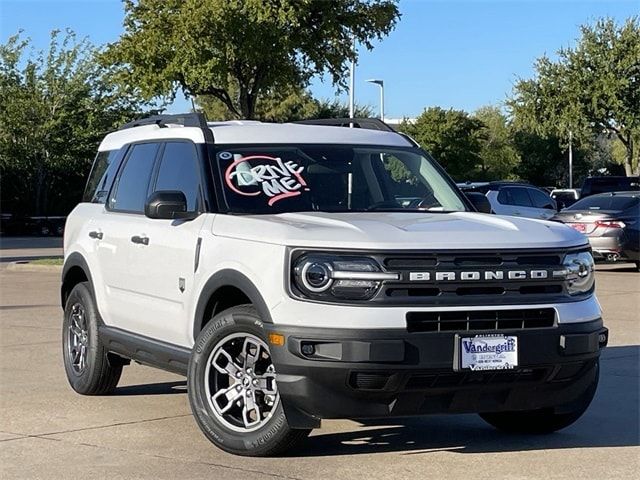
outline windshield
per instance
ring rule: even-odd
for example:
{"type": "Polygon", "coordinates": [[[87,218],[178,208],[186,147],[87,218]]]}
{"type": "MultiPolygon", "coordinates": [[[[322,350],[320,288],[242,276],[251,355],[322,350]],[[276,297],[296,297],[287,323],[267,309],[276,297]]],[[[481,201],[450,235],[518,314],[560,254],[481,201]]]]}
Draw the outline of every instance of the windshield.
{"type": "Polygon", "coordinates": [[[608,196],[592,196],[582,199],[570,206],[567,210],[605,210],[622,211],[640,204],[640,198],[636,197],[620,196],[608,196]]]}
{"type": "Polygon", "coordinates": [[[367,211],[467,211],[463,200],[431,160],[416,149],[396,149],[385,147],[367,147],[343,145],[299,146],[224,147],[216,153],[217,169],[221,174],[225,201],[232,212],[254,214],[311,211],[338,212],[367,211]]]}

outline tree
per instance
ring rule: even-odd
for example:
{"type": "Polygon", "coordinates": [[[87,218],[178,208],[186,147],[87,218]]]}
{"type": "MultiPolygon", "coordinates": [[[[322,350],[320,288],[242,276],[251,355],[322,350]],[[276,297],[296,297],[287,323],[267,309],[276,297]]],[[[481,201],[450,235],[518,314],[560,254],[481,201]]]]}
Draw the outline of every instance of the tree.
{"type": "MultiPolygon", "coordinates": [[[[288,122],[306,119],[321,118],[342,118],[349,117],[349,106],[336,99],[332,101],[326,99],[320,100],[313,97],[311,93],[301,87],[287,89],[267,92],[260,97],[256,105],[255,118],[262,121],[275,122],[288,122]]],[[[223,103],[215,97],[203,96],[197,98],[197,104],[210,120],[230,120],[236,118],[223,103]]],[[[355,105],[355,117],[370,117],[373,110],[368,106],[355,105]]]]}
{"type": "Polygon", "coordinates": [[[578,144],[593,142],[593,137],[606,133],[614,135],[625,147],[624,165],[627,175],[631,175],[634,168],[638,169],[638,151],[637,144],[640,131],[640,17],[632,17],[621,25],[608,18],[599,20],[593,26],[587,25],[581,27],[581,36],[575,48],[563,48],[558,53],[558,61],[553,61],[545,56],[537,60],[535,67],[536,73],[533,79],[517,81],[513,96],[508,103],[514,116],[522,123],[526,123],[537,133],[558,136],[564,146],[568,140],[568,132],[571,131],[578,144]]]}
{"type": "Polygon", "coordinates": [[[148,0],[125,0],[125,31],[117,43],[111,44],[102,58],[104,64],[121,66],[115,79],[125,85],[136,85],[147,100],[157,96],[173,98],[180,87],[187,95],[194,97],[209,95],[221,101],[236,118],[254,118],[260,96],[293,87],[306,86],[313,75],[328,72],[335,85],[344,86],[344,76],[349,62],[353,57],[352,38],[369,49],[373,48],[372,41],[390,34],[400,16],[395,0],[342,0],[338,2],[316,0],[148,0]]]}
{"type": "Polygon", "coordinates": [[[86,40],[78,41],[70,30],[63,36],[54,30],[48,51],[24,55],[31,43],[19,34],[11,37],[5,44],[0,45],[0,175],[2,179],[1,199],[3,211],[12,213],[33,214],[67,213],[80,199],[85,179],[100,140],[108,131],[138,115],[142,104],[135,99],[107,85],[104,81],[104,71],[97,66],[94,58],[95,50],[86,40]]]}
{"type": "Polygon", "coordinates": [[[399,126],[400,130],[410,135],[426,150],[430,152],[439,163],[446,169],[449,174],[458,180],[466,180],[475,175],[476,169],[481,163],[480,155],[481,147],[479,136],[483,128],[482,122],[469,116],[466,112],[452,109],[446,110],[439,107],[431,107],[424,110],[422,114],[412,123],[405,121],[399,126]]]}
{"type": "Polygon", "coordinates": [[[509,179],[513,177],[515,169],[520,161],[518,153],[514,147],[512,135],[507,118],[497,106],[483,106],[473,114],[473,118],[481,122],[483,127],[478,138],[481,146],[479,154],[480,165],[477,180],[492,180],[509,179]]]}

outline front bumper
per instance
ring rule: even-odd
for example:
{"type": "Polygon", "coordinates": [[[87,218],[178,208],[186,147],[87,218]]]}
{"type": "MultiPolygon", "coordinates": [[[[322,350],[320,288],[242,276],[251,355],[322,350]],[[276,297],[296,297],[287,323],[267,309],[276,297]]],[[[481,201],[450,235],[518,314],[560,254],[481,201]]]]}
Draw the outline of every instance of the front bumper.
{"type": "Polygon", "coordinates": [[[461,413],[527,410],[569,404],[581,396],[598,376],[597,358],[607,342],[608,333],[600,318],[589,322],[557,325],[553,327],[487,332],[464,331],[464,336],[479,333],[497,333],[518,336],[519,366],[514,370],[488,371],[480,372],[458,371],[455,362],[457,332],[408,333],[406,329],[377,329],[363,330],[310,328],[265,324],[268,334],[275,333],[285,336],[285,345],[270,348],[277,375],[278,387],[289,424],[295,428],[314,428],[322,418],[367,418],[435,413],[461,413]]]}

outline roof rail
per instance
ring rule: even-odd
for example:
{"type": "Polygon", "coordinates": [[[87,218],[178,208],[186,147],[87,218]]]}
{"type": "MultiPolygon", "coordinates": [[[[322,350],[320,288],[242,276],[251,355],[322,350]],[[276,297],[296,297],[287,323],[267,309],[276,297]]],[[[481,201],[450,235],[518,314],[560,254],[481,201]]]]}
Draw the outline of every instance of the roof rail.
{"type": "Polygon", "coordinates": [[[120,130],[148,125],[156,125],[161,128],[166,127],[170,124],[178,124],[187,127],[195,127],[200,128],[203,132],[206,143],[213,143],[213,134],[207,123],[206,116],[202,113],[184,113],[182,114],[168,114],[154,115],[129,122],[120,127],[120,130]]]}
{"type": "Polygon", "coordinates": [[[349,127],[352,123],[355,128],[360,128],[372,130],[384,131],[397,133],[396,130],[378,118],[331,118],[327,119],[313,119],[296,121],[292,122],[298,124],[317,125],[330,126],[349,127]]]}

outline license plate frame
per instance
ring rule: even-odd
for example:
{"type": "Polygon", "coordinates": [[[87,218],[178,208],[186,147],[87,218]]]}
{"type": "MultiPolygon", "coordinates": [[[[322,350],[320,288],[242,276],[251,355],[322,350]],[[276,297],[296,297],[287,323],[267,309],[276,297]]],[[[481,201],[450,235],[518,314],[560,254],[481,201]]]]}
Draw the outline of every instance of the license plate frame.
{"type": "Polygon", "coordinates": [[[517,335],[500,334],[486,334],[464,335],[456,334],[455,341],[454,370],[459,371],[488,371],[511,370],[518,368],[519,364],[519,348],[517,335]]]}

